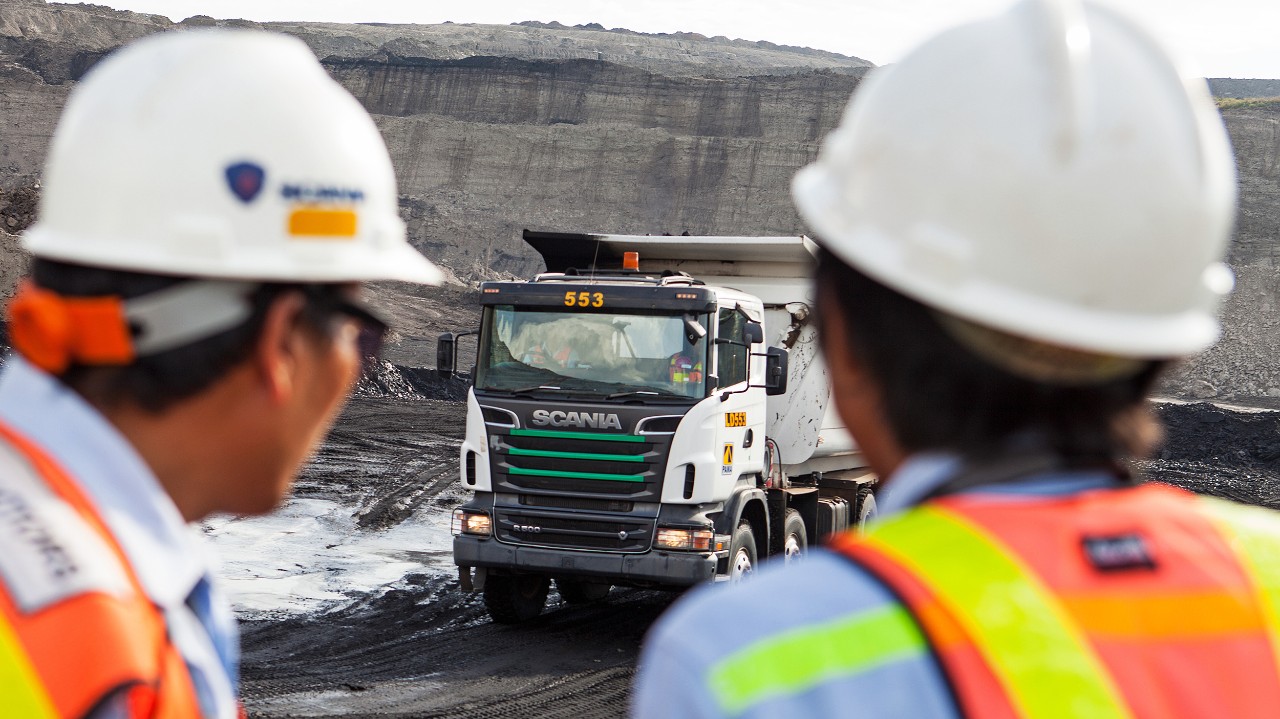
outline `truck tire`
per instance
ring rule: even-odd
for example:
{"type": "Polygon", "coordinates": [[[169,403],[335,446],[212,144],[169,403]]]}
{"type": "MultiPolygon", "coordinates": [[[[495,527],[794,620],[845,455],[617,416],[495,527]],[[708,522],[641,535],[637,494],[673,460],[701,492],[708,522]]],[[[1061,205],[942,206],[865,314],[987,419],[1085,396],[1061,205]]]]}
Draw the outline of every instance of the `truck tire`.
{"type": "Polygon", "coordinates": [[[556,587],[562,599],[566,602],[573,605],[588,604],[604,600],[610,592],[611,587],[610,583],[576,579],[556,579],[556,587]]]}
{"type": "Polygon", "coordinates": [[[799,562],[807,549],[807,531],[802,517],[799,511],[793,508],[788,508],[785,513],[783,524],[781,553],[785,563],[799,562]]]}
{"type": "Polygon", "coordinates": [[[530,620],[540,615],[545,605],[550,585],[550,578],[540,575],[489,575],[484,586],[484,598],[486,607],[491,617],[495,622],[505,624],[515,624],[530,620]]]}
{"type": "Polygon", "coordinates": [[[856,530],[865,532],[866,524],[877,515],[877,507],[874,495],[870,489],[862,489],[858,495],[858,506],[856,522],[856,530]]]}
{"type": "Polygon", "coordinates": [[[728,573],[731,581],[739,581],[750,575],[758,562],[757,547],[753,531],[749,522],[743,520],[733,532],[729,557],[728,573]]]}

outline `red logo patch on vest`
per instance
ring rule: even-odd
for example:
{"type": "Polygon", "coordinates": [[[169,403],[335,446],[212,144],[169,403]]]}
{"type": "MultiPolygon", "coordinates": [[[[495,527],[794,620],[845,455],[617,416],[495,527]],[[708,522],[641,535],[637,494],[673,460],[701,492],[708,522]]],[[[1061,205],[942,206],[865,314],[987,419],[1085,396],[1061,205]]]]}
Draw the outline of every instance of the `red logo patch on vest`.
{"type": "Polygon", "coordinates": [[[1081,539],[1086,558],[1090,565],[1100,572],[1111,572],[1137,570],[1155,570],[1156,564],[1147,548],[1145,540],[1139,534],[1126,534],[1107,536],[1086,536],[1081,539]]]}

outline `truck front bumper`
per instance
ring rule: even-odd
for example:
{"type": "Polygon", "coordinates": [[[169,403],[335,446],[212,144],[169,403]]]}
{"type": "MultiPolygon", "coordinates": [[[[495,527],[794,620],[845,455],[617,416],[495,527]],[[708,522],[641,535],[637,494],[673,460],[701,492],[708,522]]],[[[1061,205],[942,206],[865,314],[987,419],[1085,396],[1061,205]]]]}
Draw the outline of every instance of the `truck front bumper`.
{"type": "Polygon", "coordinates": [[[454,537],[453,556],[456,565],[547,574],[553,576],[591,577],[616,583],[634,583],[688,586],[715,579],[718,561],[726,552],[714,553],[651,551],[639,554],[579,551],[503,544],[495,539],[462,535],[454,537]]]}

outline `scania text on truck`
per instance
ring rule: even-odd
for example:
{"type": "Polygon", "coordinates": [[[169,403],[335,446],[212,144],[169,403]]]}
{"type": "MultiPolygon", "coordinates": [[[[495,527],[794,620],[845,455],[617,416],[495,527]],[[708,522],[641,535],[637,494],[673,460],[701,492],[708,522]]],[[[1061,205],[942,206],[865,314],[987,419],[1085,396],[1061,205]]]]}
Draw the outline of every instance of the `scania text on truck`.
{"type": "MultiPolygon", "coordinates": [[[[835,413],[811,318],[808,273],[816,246],[806,237],[721,237],[597,235],[525,231],[524,239],[542,255],[548,270],[527,282],[484,282],[481,287],[482,314],[460,458],[462,482],[475,496],[455,510],[453,554],[465,584],[481,589],[492,618],[512,624],[540,614],[553,579],[563,600],[574,603],[603,599],[612,585],[674,587],[741,578],[768,554],[798,559],[809,545],[874,513],[873,476],[835,413]]],[[[437,372],[446,377],[455,372],[458,334],[442,334],[437,350],[437,372]]]]}

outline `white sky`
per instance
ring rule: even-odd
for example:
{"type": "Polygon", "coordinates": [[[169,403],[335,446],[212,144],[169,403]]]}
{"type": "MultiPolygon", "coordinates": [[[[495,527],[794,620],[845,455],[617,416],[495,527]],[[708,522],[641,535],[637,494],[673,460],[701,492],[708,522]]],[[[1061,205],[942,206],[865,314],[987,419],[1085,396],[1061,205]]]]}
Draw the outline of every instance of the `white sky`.
{"type": "MultiPolygon", "coordinates": [[[[471,0],[467,3],[453,0],[104,0],[111,7],[165,15],[176,21],[195,14],[263,21],[288,20],[347,22],[434,23],[444,22],[504,24],[526,20],[557,21],[570,25],[592,22],[644,32],[685,31],[817,48],[860,57],[878,64],[893,62],[907,49],[945,26],[1002,8],[1011,0],[471,0]]],[[[1280,78],[1280,0],[1106,0],[1139,19],[1206,77],[1280,78]]]]}

